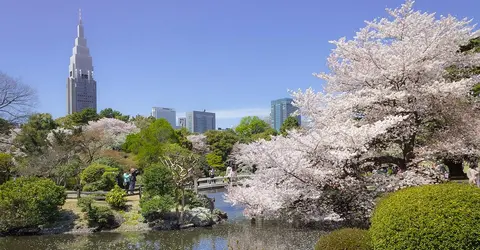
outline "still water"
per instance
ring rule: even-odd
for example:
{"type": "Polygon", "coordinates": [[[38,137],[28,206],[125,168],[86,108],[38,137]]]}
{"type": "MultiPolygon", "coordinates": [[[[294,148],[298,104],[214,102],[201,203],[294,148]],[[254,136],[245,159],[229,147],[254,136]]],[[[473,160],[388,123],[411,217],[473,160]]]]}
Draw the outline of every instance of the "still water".
{"type": "Polygon", "coordinates": [[[144,249],[201,250],[218,249],[251,250],[270,249],[281,250],[286,249],[301,250],[312,249],[316,241],[323,232],[314,230],[302,230],[272,223],[265,223],[261,225],[253,225],[243,217],[241,207],[233,207],[223,201],[222,192],[208,195],[215,198],[215,206],[229,214],[229,222],[209,228],[197,228],[178,231],[157,231],[141,232],[109,233],[105,232],[93,234],[77,235],[68,234],[58,235],[11,237],[0,238],[0,249],[24,250],[42,249],[63,250],[86,249],[84,250],[103,249],[144,249]]]}

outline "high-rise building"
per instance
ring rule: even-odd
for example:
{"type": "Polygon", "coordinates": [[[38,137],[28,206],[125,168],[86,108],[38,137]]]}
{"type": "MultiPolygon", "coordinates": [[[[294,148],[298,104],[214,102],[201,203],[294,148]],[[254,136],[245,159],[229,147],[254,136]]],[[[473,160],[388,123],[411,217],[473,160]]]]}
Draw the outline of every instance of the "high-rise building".
{"type": "Polygon", "coordinates": [[[178,127],[181,128],[186,128],[186,118],[184,117],[180,117],[182,118],[178,118],[178,127]]]}
{"type": "Polygon", "coordinates": [[[215,130],[216,124],[215,113],[208,112],[204,111],[197,111],[187,112],[186,115],[186,125],[187,129],[191,132],[198,133],[203,133],[209,130],[215,130]]]}
{"type": "MultiPolygon", "coordinates": [[[[284,99],[280,99],[271,101],[271,110],[270,119],[272,127],[278,131],[279,131],[281,126],[285,120],[297,110],[297,107],[296,107],[292,105],[293,99],[289,98],[282,98],[284,99]]],[[[300,116],[296,116],[298,123],[301,124],[301,118],[300,116]]]]}
{"type": "Polygon", "coordinates": [[[73,49],[73,53],[70,58],[69,71],[69,76],[67,80],[67,110],[68,114],[82,111],[83,109],[90,108],[97,109],[97,95],[96,82],[94,79],[94,71],[91,57],[84,34],[84,30],[80,9],[79,14],[79,21],[77,27],[77,35],[73,49]]]}
{"type": "Polygon", "coordinates": [[[151,116],[157,119],[163,118],[167,120],[173,128],[176,128],[176,112],[175,110],[171,108],[157,107],[153,107],[151,112],[151,116]]]}

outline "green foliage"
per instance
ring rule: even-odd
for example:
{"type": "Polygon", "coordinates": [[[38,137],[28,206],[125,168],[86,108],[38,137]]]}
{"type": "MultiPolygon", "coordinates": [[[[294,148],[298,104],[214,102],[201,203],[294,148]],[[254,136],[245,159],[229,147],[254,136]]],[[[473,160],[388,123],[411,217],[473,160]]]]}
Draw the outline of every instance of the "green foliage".
{"type": "Polygon", "coordinates": [[[168,168],[161,165],[151,165],[145,169],[143,176],[143,190],[147,196],[153,196],[160,195],[158,196],[169,195],[173,195],[175,189],[175,185],[173,179],[173,174],[168,168]]]}
{"type": "Polygon", "coordinates": [[[42,154],[47,145],[46,139],[49,132],[53,129],[57,128],[57,125],[50,114],[44,113],[38,113],[40,114],[35,114],[29,117],[28,122],[23,125],[21,132],[17,135],[15,139],[15,143],[19,144],[22,151],[28,155],[42,154]]]}
{"type": "Polygon", "coordinates": [[[23,177],[8,181],[0,186],[0,233],[23,228],[35,227],[53,221],[58,215],[60,206],[64,204],[66,197],[65,188],[56,185],[53,181],[48,179],[34,178],[26,178],[23,177]]]}
{"type": "Polygon", "coordinates": [[[208,165],[214,168],[223,171],[221,170],[225,170],[224,163],[221,156],[213,152],[209,153],[205,156],[208,165]]]}
{"type": "Polygon", "coordinates": [[[119,171],[126,169],[125,166],[120,163],[116,160],[110,157],[100,157],[93,162],[96,163],[103,165],[109,166],[109,167],[117,169],[119,171]]]}
{"type": "Polygon", "coordinates": [[[10,135],[10,130],[14,127],[13,124],[8,121],[4,119],[0,118],[0,134],[10,135]]]}
{"type": "Polygon", "coordinates": [[[13,157],[9,154],[4,153],[0,153],[0,184],[1,184],[5,182],[9,179],[11,170],[14,166],[13,157]]]}
{"type": "Polygon", "coordinates": [[[469,44],[465,45],[466,46],[461,46],[460,51],[463,52],[471,52],[480,53],[480,37],[478,37],[471,40],[470,40],[469,44]]]}
{"type": "Polygon", "coordinates": [[[147,221],[151,221],[159,218],[159,215],[166,212],[170,212],[175,206],[175,199],[171,196],[167,195],[161,196],[157,195],[150,198],[143,198],[140,202],[141,211],[142,215],[147,221]]]}
{"type": "Polygon", "coordinates": [[[153,123],[156,119],[153,117],[152,116],[146,117],[139,115],[136,116],[131,118],[130,121],[132,121],[135,125],[137,128],[141,129],[145,129],[149,127],[151,123],[153,123]]]}
{"type": "Polygon", "coordinates": [[[174,130],[171,126],[166,119],[159,119],[151,123],[148,127],[143,129],[137,134],[128,135],[125,143],[123,147],[127,152],[131,152],[136,154],[141,168],[150,164],[159,162],[159,156],[163,154],[164,152],[165,145],[172,143],[178,143],[179,141],[176,134],[174,130]]]}
{"type": "Polygon", "coordinates": [[[87,212],[87,216],[89,223],[90,226],[96,226],[102,228],[110,228],[115,226],[116,222],[115,223],[115,218],[113,212],[109,207],[103,206],[92,206],[92,208],[88,211],[87,212]]]}
{"type": "Polygon", "coordinates": [[[67,116],[71,121],[71,123],[75,126],[79,125],[83,125],[88,124],[89,121],[96,121],[100,118],[99,116],[93,108],[86,108],[79,112],[76,112],[67,116]]]}
{"type": "MultiPolygon", "coordinates": [[[[239,136],[233,130],[229,129],[221,131],[217,130],[213,130],[205,132],[204,134],[206,137],[208,145],[212,153],[216,155],[221,157],[221,165],[225,165],[224,164],[233,149],[234,145],[240,140],[239,136]]],[[[215,165],[210,165],[213,166],[215,165]]]]}
{"type": "Polygon", "coordinates": [[[235,130],[242,139],[247,140],[252,140],[255,135],[263,134],[264,133],[272,129],[270,125],[265,121],[256,116],[248,116],[242,118],[239,125],[235,128],[235,130]]]}
{"type": "Polygon", "coordinates": [[[174,131],[178,139],[178,144],[184,148],[191,150],[192,148],[192,143],[186,137],[192,134],[185,128],[181,128],[174,131]]]}
{"type": "Polygon", "coordinates": [[[337,230],[325,235],[321,236],[319,240],[315,246],[315,250],[327,250],[325,249],[334,250],[368,250],[373,249],[371,242],[371,239],[367,230],[358,229],[354,228],[345,228],[343,229],[337,230]]]}
{"type": "Polygon", "coordinates": [[[115,186],[116,182],[116,178],[120,170],[117,168],[111,167],[98,163],[93,163],[83,170],[80,176],[81,182],[84,191],[95,191],[102,190],[106,191],[111,189],[115,186]]]}
{"type": "Polygon", "coordinates": [[[480,231],[478,230],[480,222],[480,189],[469,185],[453,183],[448,184],[428,185],[403,189],[388,195],[379,201],[372,217],[370,231],[374,248],[381,249],[480,249],[480,231]]]}
{"type": "Polygon", "coordinates": [[[101,228],[108,228],[112,227],[116,225],[115,218],[113,212],[110,208],[104,206],[100,206],[94,205],[94,199],[90,196],[80,198],[77,202],[77,206],[81,208],[81,211],[85,213],[89,226],[95,226],[101,228]]]}
{"type": "Polygon", "coordinates": [[[280,133],[285,136],[287,135],[289,130],[296,129],[300,127],[300,125],[297,117],[289,116],[283,123],[280,128],[280,133]]]}
{"type": "Polygon", "coordinates": [[[106,197],[106,201],[112,208],[117,209],[122,209],[126,207],[126,203],[127,201],[125,195],[126,197],[126,193],[125,190],[121,188],[117,185],[115,185],[114,189],[107,193],[106,197]]]}
{"type": "MultiPolygon", "coordinates": [[[[447,74],[447,79],[457,81],[463,78],[468,78],[474,75],[480,75],[480,64],[475,67],[460,67],[452,66],[447,68],[448,76],[447,74]]],[[[480,53],[480,37],[472,39],[466,46],[461,46],[459,51],[462,53],[480,53]]],[[[480,83],[477,84],[472,87],[472,95],[476,97],[480,96],[480,83]]]]}
{"type": "Polygon", "coordinates": [[[131,118],[127,115],[124,115],[120,112],[111,108],[107,108],[102,110],[99,112],[99,117],[102,118],[114,118],[126,122],[131,118]]]}
{"type": "Polygon", "coordinates": [[[92,209],[92,205],[94,202],[94,198],[92,196],[88,196],[86,197],[82,197],[77,200],[77,206],[80,207],[82,212],[86,212],[92,209]]]}

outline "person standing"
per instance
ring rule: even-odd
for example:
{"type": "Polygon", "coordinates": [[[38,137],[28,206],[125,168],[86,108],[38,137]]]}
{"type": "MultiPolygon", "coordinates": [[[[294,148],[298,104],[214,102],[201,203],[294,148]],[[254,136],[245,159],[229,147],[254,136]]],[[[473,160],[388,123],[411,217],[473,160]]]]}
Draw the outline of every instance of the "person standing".
{"type": "Polygon", "coordinates": [[[226,176],[228,180],[228,183],[232,182],[231,181],[232,169],[229,165],[226,170],[226,176]]]}
{"type": "Polygon", "coordinates": [[[130,191],[132,195],[134,192],[136,182],[136,178],[139,172],[137,169],[133,168],[131,168],[130,171],[130,191]]]}
{"type": "Polygon", "coordinates": [[[215,171],[214,168],[211,168],[209,171],[209,175],[211,179],[209,180],[209,184],[213,182],[213,183],[217,183],[216,182],[214,179],[215,175],[215,171]]]}
{"type": "Polygon", "coordinates": [[[123,176],[123,181],[124,187],[126,192],[128,193],[128,191],[130,184],[130,175],[128,171],[126,170],[125,169],[123,176]]]}

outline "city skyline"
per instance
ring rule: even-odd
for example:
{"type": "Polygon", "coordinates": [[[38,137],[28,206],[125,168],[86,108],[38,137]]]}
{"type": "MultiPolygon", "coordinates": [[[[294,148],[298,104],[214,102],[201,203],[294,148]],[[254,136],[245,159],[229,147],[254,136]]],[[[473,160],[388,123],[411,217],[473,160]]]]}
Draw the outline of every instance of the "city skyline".
{"type": "MultiPolygon", "coordinates": [[[[217,127],[230,127],[237,124],[241,117],[252,115],[262,117],[270,116],[270,100],[288,97],[287,89],[305,89],[312,86],[315,90],[322,90],[322,81],[312,76],[313,72],[328,71],[325,60],[333,47],[328,41],[352,34],[362,27],[364,21],[384,14],[384,7],[398,7],[404,0],[388,0],[380,4],[374,2],[340,1],[321,2],[310,0],[299,2],[258,1],[193,3],[146,1],[141,3],[104,1],[99,2],[43,1],[24,0],[3,3],[0,32],[9,36],[0,42],[0,70],[38,90],[40,104],[36,111],[50,113],[55,117],[65,116],[65,79],[72,41],[76,37],[72,30],[78,23],[77,11],[81,7],[91,53],[95,58],[95,78],[97,82],[97,111],[110,107],[129,115],[148,115],[148,110],[155,105],[175,107],[178,119],[185,111],[205,109],[216,113],[217,127]]],[[[416,7],[421,10],[435,12],[439,15],[451,14],[460,17],[476,18],[480,3],[464,0],[452,2],[417,1],[416,7]]]]}

